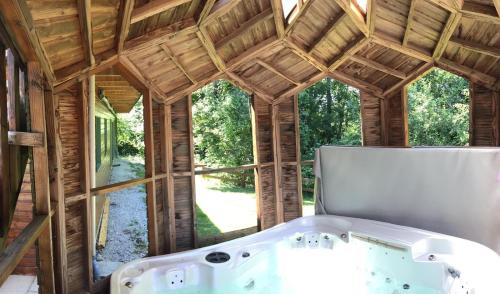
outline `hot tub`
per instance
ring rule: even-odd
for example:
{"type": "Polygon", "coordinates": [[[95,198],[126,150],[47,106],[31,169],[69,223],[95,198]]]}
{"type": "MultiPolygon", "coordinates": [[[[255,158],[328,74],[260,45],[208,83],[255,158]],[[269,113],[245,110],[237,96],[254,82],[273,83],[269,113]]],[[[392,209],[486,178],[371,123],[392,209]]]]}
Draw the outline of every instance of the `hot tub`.
{"type": "Polygon", "coordinates": [[[484,246],[467,240],[422,230],[380,222],[354,218],[324,215],[303,217],[249,236],[212,246],[180,253],[137,260],[124,265],[112,274],[111,285],[111,294],[140,293],[155,294],[166,293],[293,293],[390,294],[440,294],[445,293],[462,294],[489,294],[500,293],[500,258],[495,252],[484,246]]]}

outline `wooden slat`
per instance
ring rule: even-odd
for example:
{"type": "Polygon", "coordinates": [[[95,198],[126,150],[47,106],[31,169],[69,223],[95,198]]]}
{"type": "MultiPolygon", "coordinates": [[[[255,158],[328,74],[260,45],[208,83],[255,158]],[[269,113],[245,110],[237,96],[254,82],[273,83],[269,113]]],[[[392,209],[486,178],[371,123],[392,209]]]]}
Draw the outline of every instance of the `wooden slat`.
{"type": "Polygon", "coordinates": [[[116,39],[116,47],[119,55],[122,51],[126,40],[129,33],[131,21],[132,13],[134,6],[135,0],[120,0],[120,10],[118,15],[117,28],[117,32],[115,37],[116,39]]]}
{"type": "Polygon", "coordinates": [[[439,60],[445,51],[448,44],[450,38],[455,30],[459,24],[462,16],[462,14],[458,13],[450,13],[450,15],[441,33],[440,38],[435,48],[433,53],[433,57],[435,60],[439,60]]]}
{"type": "Polygon", "coordinates": [[[271,0],[272,9],[273,9],[274,18],[275,26],[278,38],[282,38],[284,36],[285,32],[285,19],[282,2],[281,0],[271,0]]]}
{"type": "Polygon", "coordinates": [[[500,17],[488,14],[478,13],[474,11],[466,10],[462,10],[461,13],[463,18],[464,18],[481,22],[489,23],[498,25],[499,23],[500,25],[500,17]]]}
{"type": "Polygon", "coordinates": [[[217,173],[236,173],[247,170],[251,170],[257,167],[257,165],[255,164],[246,164],[248,165],[243,165],[235,167],[233,167],[211,168],[199,170],[195,170],[195,175],[201,175],[217,173]]]}
{"type": "Polygon", "coordinates": [[[371,38],[374,43],[391,49],[407,55],[420,60],[427,62],[431,62],[433,61],[432,57],[420,51],[408,47],[405,47],[398,43],[392,40],[391,40],[387,37],[381,37],[377,35],[376,35],[371,38]]]}
{"type": "Polygon", "coordinates": [[[300,8],[298,13],[289,24],[287,28],[285,30],[286,35],[289,36],[290,36],[293,31],[293,30],[299,21],[300,20],[304,17],[302,16],[305,15],[310,8],[311,6],[316,0],[309,0],[303,4],[300,8]]]}
{"type": "Polygon", "coordinates": [[[405,73],[380,63],[361,56],[355,55],[354,55],[349,59],[351,60],[364,65],[371,67],[371,68],[402,79],[404,79],[408,76],[405,73]]]}
{"type": "Polygon", "coordinates": [[[44,141],[45,143],[44,137],[42,133],[16,132],[18,131],[9,131],[8,134],[8,141],[10,145],[25,146],[32,146],[43,147],[44,141]]]}
{"type": "Polygon", "coordinates": [[[177,67],[178,69],[182,71],[185,76],[193,83],[191,84],[196,84],[197,82],[195,78],[190,74],[187,72],[186,68],[182,65],[178,59],[171,51],[166,44],[159,45],[165,53],[177,67]]]}
{"type": "Polygon", "coordinates": [[[402,44],[403,46],[407,46],[409,38],[409,36],[411,32],[413,23],[415,22],[414,17],[416,8],[415,10],[415,6],[417,5],[418,0],[411,0],[411,4],[409,10],[409,11],[407,19],[407,23],[403,39],[402,44]]]}
{"type": "Polygon", "coordinates": [[[355,54],[359,51],[367,44],[369,40],[363,35],[359,35],[346,46],[338,56],[332,60],[329,66],[328,66],[330,71],[334,71],[350,58],[351,56],[355,54]]]}
{"type": "Polygon", "coordinates": [[[201,12],[198,21],[197,19],[197,24],[200,26],[205,21],[213,7],[216,1],[217,0],[206,0],[206,1],[203,8],[201,12]]]}
{"type": "Polygon", "coordinates": [[[114,192],[124,189],[143,184],[150,182],[154,179],[150,178],[143,178],[141,179],[134,179],[126,181],[107,185],[96,188],[92,188],[90,192],[92,196],[103,195],[114,192]]]}
{"type": "Polygon", "coordinates": [[[149,17],[171,9],[183,4],[190,2],[192,0],[153,0],[133,10],[131,18],[131,24],[135,23],[145,19],[149,17]]]}
{"type": "Polygon", "coordinates": [[[207,18],[207,22],[211,20],[219,17],[225,14],[239,4],[242,0],[218,0],[212,8],[207,18]]]}
{"type": "Polygon", "coordinates": [[[296,81],[290,78],[285,74],[279,70],[277,68],[266,62],[261,59],[257,59],[256,62],[257,63],[268,70],[279,76],[284,79],[293,84],[298,85],[300,84],[300,81],[296,81]]]}
{"type": "Polygon", "coordinates": [[[84,49],[85,54],[85,58],[88,64],[89,65],[93,65],[95,62],[93,51],[93,39],[91,19],[92,19],[91,12],[91,0],[77,0],[79,18],[80,22],[80,28],[82,41],[82,45],[84,49]]]}
{"type": "Polygon", "coordinates": [[[350,2],[352,1],[338,0],[334,0],[345,12],[349,17],[352,22],[355,26],[364,36],[368,37],[369,35],[369,29],[365,21],[364,15],[350,2]]]}
{"type": "Polygon", "coordinates": [[[166,204],[166,208],[164,208],[164,218],[168,227],[168,232],[169,252],[172,253],[177,251],[176,246],[176,236],[175,213],[174,185],[173,166],[173,153],[172,130],[172,116],[171,105],[164,105],[164,116],[163,125],[165,130],[164,134],[165,136],[163,139],[165,142],[166,168],[167,178],[166,200],[164,203],[166,204]]]}
{"type": "Polygon", "coordinates": [[[204,47],[213,63],[217,68],[220,71],[225,71],[226,69],[226,65],[224,61],[218,54],[216,50],[212,40],[208,37],[208,33],[201,27],[199,31],[195,32],[198,38],[204,47]]]}
{"type": "MultiPolygon", "coordinates": [[[[291,50],[298,56],[315,67],[319,70],[324,72],[329,71],[328,67],[314,58],[303,48],[302,48],[289,39],[285,39],[285,46],[286,46],[291,50]]],[[[309,0],[312,1],[314,0],[309,0]]]]}
{"type": "Polygon", "coordinates": [[[247,89],[248,92],[255,93],[257,94],[271,103],[274,98],[260,89],[255,85],[250,82],[243,79],[237,75],[229,71],[226,72],[227,77],[240,87],[244,89],[247,89]]]}
{"type": "Polygon", "coordinates": [[[282,102],[286,98],[296,94],[313,84],[321,80],[327,76],[327,74],[323,72],[318,72],[320,73],[315,74],[306,80],[296,86],[286,90],[282,93],[278,94],[277,98],[273,101],[273,104],[278,104],[282,102]]]}
{"type": "Polygon", "coordinates": [[[50,215],[36,215],[30,223],[21,233],[0,255],[0,285],[4,283],[12,272],[13,272],[17,265],[28,251],[33,245],[42,232],[46,230],[50,222],[50,215]]]}
{"type": "Polygon", "coordinates": [[[335,71],[328,74],[334,79],[355,87],[359,89],[373,94],[377,96],[382,96],[383,90],[380,88],[371,84],[367,83],[367,82],[348,75],[339,71],[335,71]]]}
{"type": "Polygon", "coordinates": [[[282,159],[281,154],[280,126],[279,105],[273,105],[272,108],[272,122],[271,120],[273,143],[273,154],[274,168],[275,194],[276,202],[275,200],[276,210],[276,223],[279,224],[284,222],[284,216],[282,178],[282,174],[281,163],[282,159]]]}
{"type": "MultiPolygon", "coordinates": [[[[46,144],[44,143],[42,147],[33,147],[32,151],[34,171],[33,176],[35,196],[35,214],[49,215],[51,212],[48,159],[46,144]]],[[[28,86],[31,124],[31,131],[46,134],[45,108],[44,106],[43,75],[39,63],[28,62],[28,77],[29,81],[28,86]]],[[[55,285],[53,265],[52,234],[51,226],[49,220],[49,225],[42,232],[38,241],[38,252],[40,275],[38,280],[40,288],[43,293],[53,293],[55,290],[55,285]]]]}
{"type": "Polygon", "coordinates": [[[382,95],[387,96],[396,91],[399,90],[413,81],[414,81],[426,74],[429,70],[431,70],[434,64],[431,62],[422,65],[421,67],[409,74],[407,78],[397,83],[391,87],[385,90],[384,94],[382,95]]]}
{"type": "Polygon", "coordinates": [[[258,27],[264,22],[272,18],[273,18],[273,12],[271,8],[265,10],[254,16],[245,22],[235,30],[223,38],[219,41],[215,43],[215,48],[218,50],[223,47],[230,43],[237,38],[242,35],[244,35],[250,31],[258,27]]]}
{"type": "Polygon", "coordinates": [[[477,42],[475,42],[463,39],[456,37],[451,37],[451,38],[449,42],[456,45],[461,47],[481,54],[485,54],[496,58],[500,58],[500,49],[496,47],[483,45],[477,42]]]}
{"type": "Polygon", "coordinates": [[[9,126],[8,123],[8,109],[7,104],[8,102],[6,82],[7,76],[7,65],[5,53],[5,49],[2,43],[0,43],[0,63],[0,144],[0,190],[1,194],[0,203],[1,210],[0,219],[0,250],[3,248],[3,244],[6,239],[11,217],[11,207],[10,172],[9,168],[10,166],[10,159],[8,137],[9,126]]]}
{"type": "Polygon", "coordinates": [[[310,53],[315,50],[318,46],[326,40],[327,40],[329,36],[345,19],[345,18],[349,16],[345,13],[340,13],[330,21],[322,32],[320,32],[319,36],[313,41],[312,42],[308,51],[310,53]]]}

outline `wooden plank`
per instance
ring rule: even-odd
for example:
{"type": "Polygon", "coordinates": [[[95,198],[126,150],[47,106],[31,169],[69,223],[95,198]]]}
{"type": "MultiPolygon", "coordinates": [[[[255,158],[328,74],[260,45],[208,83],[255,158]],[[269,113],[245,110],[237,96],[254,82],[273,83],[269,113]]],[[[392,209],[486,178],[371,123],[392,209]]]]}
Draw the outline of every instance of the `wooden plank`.
{"type": "Polygon", "coordinates": [[[117,28],[115,38],[116,46],[118,54],[119,54],[123,51],[124,45],[129,33],[131,21],[132,13],[134,6],[135,0],[120,0],[120,10],[118,15],[117,28]]]}
{"type": "Polygon", "coordinates": [[[457,13],[450,13],[450,15],[441,33],[440,38],[435,48],[433,53],[433,57],[435,60],[439,60],[445,51],[448,44],[450,38],[456,29],[460,22],[462,15],[463,14],[457,13]]]}
{"type": "Polygon", "coordinates": [[[137,89],[140,91],[146,90],[144,89],[147,88],[154,90],[155,96],[159,97],[163,101],[167,99],[166,95],[159,89],[157,85],[146,79],[133,63],[125,56],[120,56],[120,62],[115,66],[119,70],[122,76],[128,81],[137,89]]]}
{"type": "Polygon", "coordinates": [[[300,81],[296,81],[290,78],[285,74],[279,70],[277,68],[266,62],[261,59],[257,59],[256,62],[257,63],[268,70],[279,76],[289,82],[293,84],[298,85],[300,84],[300,81]]]}
{"type": "Polygon", "coordinates": [[[362,56],[357,55],[353,55],[350,59],[351,60],[357,62],[357,63],[365,65],[371,68],[402,79],[404,79],[408,76],[403,72],[380,63],[362,56]]]}
{"type": "Polygon", "coordinates": [[[226,71],[226,74],[229,80],[233,81],[236,85],[252,93],[256,93],[264,99],[266,99],[270,104],[274,98],[270,95],[264,92],[255,85],[250,82],[243,79],[237,75],[229,71],[226,71]]]}
{"type": "Polygon", "coordinates": [[[236,29],[217,42],[215,44],[216,51],[230,43],[237,38],[248,33],[249,32],[257,28],[264,22],[272,18],[273,18],[273,12],[271,8],[269,8],[264,10],[258,14],[252,17],[236,29]]]}
{"type": "Polygon", "coordinates": [[[44,141],[45,143],[44,137],[42,133],[16,132],[18,131],[8,131],[8,142],[10,145],[23,146],[32,146],[43,147],[44,141]]]}
{"type": "Polygon", "coordinates": [[[402,44],[403,46],[407,46],[409,38],[410,33],[412,29],[412,26],[415,21],[414,19],[415,15],[415,10],[416,12],[415,6],[418,4],[416,3],[420,0],[412,0],[411,3],[407,19],[407,23],[404,35],[402,44]]]}
{"type": "Polygon", "coordinates": [[[216,1],[217,0],[206,0],[206,1],[201,12],[198,20],[197,21],[198,26],[201,26],[205,21],[213,7],[216,1]]]}
{"type": "Polygon", "coordinates": [[[103,207],[104,205],[101,221],[100,229],[98,235],[96,247],[99,249],[103,249],[105,247],[107,238],[107,231],[109,220],[109,215],[110,199],[106,198],[103,207]]]}
{"type": "Polygon", "coordinates": [[[484,22],[494,24],[500,24],[500,18],[497,14],[496,16],[496,11],[493,9],[484,10],[482,9],[477,9],[477,7],[472,5],[470,2],[465,2],[463,8],[461,11],[462,17],[473,20],[481,22],[484,22]]]}
{"type": "Polygon", "coordinates": [[[281,0],[271,0],[271,4],[274,16],[274,18],[275,26],[278,38],[282,38],[284,36],[285,32],[285,19],[282,2],[281,0]]]}
{"type": "Polygon", "coordinates": [[[432,57],[420,51],[410,48],[407,46],[405,47],[386,36],[382,37],[378,35],[374,35],[371,40],[373,42],[376,44],[380,45],[407,55],[420,60],[427,62],[431,62],[433,61],[432,57]]]}
{"type": "Polygon", "coordinates": [[[283,42],[275,36],[271,36],[265,40],[249,48],[242,53],[238,56],[234,58],[227,62],[227,70],[233,70],[239,66],[256,58],[262,54],[271,52],[280,48],[276,46],[283,42]]]}
{"type": "Polygon", "coordinates": [[[301,160],[301,156],[300,125],[300,117],[298,97],[298,92],[293,97],[294,108],[295,142],[295,146],[296,152],[295,156],[297,164],[296,165],[296,170],[297,192],[299,208],[299,213],[298,217],[301,217],[303,214],[303,204],[302,181],[302,171],[301,160]]]}
{"type": "Polygon", "coordinates": [[[382,96],[383,92],[383,90],[382,89],[367,82],[348,75],[342,72],[338,71],[334,71],[327,74],[334,79],[342,82],[357,88],[375,95],[376,96],[382,96]]]}
{"type": "Polygon", "coordinates": [[[78,15],[80,23],[80,29],[81,33],[82,45],[84,49],[85,54],[85,58],[88,64],[89,65],[93,65],[95,62],[93,51],[93,37],[91,19],[92,19],[91,12],[91,0],[77,0],[78,11],[78,15]]]}
{"type": "MultiPolygon", "coordinates": [[[[6,86],[7,72],[7,65],[5,53],[0,54],[0,133],[0,188],[1,196],[0,233],[0,251],[3,247],[3,244],[6,239],[12,215],[12,209],[10,183],[10,158],[8,138],[9,125],[8,124],[8,109],[7,105],[8,101],[8,91],[6,86]]],[[[5,52],[5,49],[2,43],[0,43],[0,52],[5,52]]]]}
{"type": "Polygon", "coordinates": [[[471,81],[493,89],[495,85],[496,79],[493,77],[473,69],[444,58],[442,58],[436,62],[437,66],[441,68],[456,74],[467,78],[471,81]]]}
{"type": "Polygon", "coordinates": [[[182,65],[178,59],[172,52],[165,43],[163,44],[160,45],[160,46],[165,53],[177,67],[180,71],[181,70],[184,75],[190,80],[192,84],[196,84],[197,82],[195,78],[190,74],[187,72],[186,68],[182,65]]]}
{"type": "Polygon", "coordinates": [[[488,55],[496,58],[500,58],[500,49],[496,47],[492,46],[488,46],[481,44],[477,42],[467,40],[456,37],[450,37],[452,38],[448,41],[453,44],[469,50],[471,50],[478,53],[488,55]]]}
{"type": "Polygon", "coordinates": [[[364,16],[356,7],[351,1],[339,0],[334,0],[345,12],[349,17],[351,21],[355,26],[364,36],[368,37],[369,35],[369,29],[366,22],[365,23],[365,18],[364,16]]]}
{"type": "Polygon", "coordinates": [[[315,50],[318,46],[326,40],[327,40],[329,36],[345,19],[345,18],[349,16],[345,13],[341,13],[336,16],[336,17],[332,18],[325,28],[321,33],[320,31],[319,37],[312,41],[312,42],[308,51],[308,53],[310,53],[315,50]]]}
{"type": "Polygon", "coordinates": [[[285,30],[285,34],[288,36],[290,36],[293,31],[295,27],[300,21],[310,8],[313,3],[318,0],[309,0],[303,4],[300,8],[296,16],[292,20],[289,24],[287,28],[285,30]]]}
{"type": "Polygon", "coordinates": [[[131,18],[131,23],[133,24],[152,16],[163,12],[169,10],[178,6],[192,1],[190,0],[153,0],[133,10],[131,18]]]}
{"type": "Polygon", "coordinates": [[[193,238],[193,242],[194,248],[198,248],[198,238],[196,230],[197,226],[196,200],[195,168],[194,145],[193,127],[192,112],[192,95],[190,94],[187,99],[188,99],[187,107],[188,123],[189,150],[190,161],[191,181],[192,204],[193,226],[192,230],[193,238]]]}
{"type": "Polygon", "coordinates": [[[56,236],[54,243],[54,250],[56,259],[54,263],[55,271],[56,291],[60,293],[68,293],[68,271],[66,233],[65,213],[64,182],[64,171],[62,161],[62,145],[60,137],[59,113],[58,109],[59,105],[58,95],[53,95],[52,90],[46,90],[44,94],[45,101],[47,145],[49,165],[50,189],[51,200],[55,205],[54,209],[56,210],[53,223],[56,236]]]}
{"type": "Polygon", "coordinates": [[[47,228],[50,222],[50,215],[36,215],[30,223],[21,233],[0,255],[0,285],[4,283],[24,256],[33,245],[42,232],[47,228]]]}
{"type": "Polygon", "coordinates": [[[285,39],[285,46],[289,48],[291,50],[298,56],[315,67],[319,70],[325,72],[329,71],[328,67],[314,58],[303,48],[302,48],[296,44],[291,40],[289,38],[285,39]]]}
{"type": "MultiPolygon", "coordinates": [[[[32,178],[34,182],[35,200],[35,214],[40,215],[49,215],[51,212],[51,208],[49,179],[48,156],[45,142],[42,147],[32,147],[34,173],[32,178]]],[[[29,81],[28,86],[31,124],[31,131],[46,134],[46,128],[43,85],[44,82],[42,70],[38,63],[28,62],[28,77],[29,81]]],[[[49,224],[42,232],[38,240],[38,252],[40,276],[38,281],[40,288],[43,293],[53,293],[55,290],[54,272],[52,264],[53,260],[52,239],[52,232],[49,220],[49,224]]]]}
{"type": "Polygon", "coordinates": [[[432,62],[429,62],[424,64],[416,70],[409,74],[407,78],[402,80],[384,91],[383,96],[388,96],[395,91],[402,89],[404,87],[410,83],[418,79],[424,75],[429,71],[431,70],[434,65],[432,62]]]}
{"type": "MultiPolygon", "coordinates": [[[[152,92],[150,90],[143,93],[144,115],[144,131],[145,153],[145,176],[153,179],[155,172],[154,149],[152,106],[152,92]]],[[[146,183],[147,202],[148,234],[149,254],[154,256],[159,254],[158,249],[158,229],[156,213],[156,192],[155,181],[152,180],[146,183]]]]}
{"type": "Polygon", "coordinates": [[[212,8],[207,18],[207,22],[208,22],[221,16],[225,14],[231,10],[241,2],[243,0],[218,0],[212,8]]]}
{"type": "Polygon", "coordinates": [[[195,33],[197,30],[196,21],[192,18],[188,18],[172,24],[167,26],[160,27],[152,31],[129,40],[125,42],[124,47],[124,54],[129,55],[142,50],[150,48],[153,46],[162,44],[177,35],[187,34],[191,33],[195,33]]]}
{"type": "Polygon", "coordinates": [[[275,185],[274,183],[276,202],[275,201],[276,208],[276,223],[279,224],[284,222],[284,213],[282,188],[282,179],[281,160],[282,162],[281,153],[280,126],[279,105],[272,105],[272,120],[271,124],[272,128],[273,146],[274,175],[275,185]]]}
{"type": "Polygon", "coordinates": [[[153,180],[152,178],[143,178],[139,179],[134,179],[118,183],[115,183],[103,186],[96,188],[92,188],[90,192],[92,197],[93,196],[102,195],[114,192],[131,187],[147,183],[153,180]]]}
{"type": "Polygon", "coordinates": [[[172,125],[172,113],[170,105],[164,105],[164,120],[165,136],[163,140],[166,142],[166,150],[167,193],[166,206],[165,213],[164,217],[168,226],[168,232],[169,252],[172,253],[177,251],[176,246],[176,234],[175,211],[174,185],[173,166],[173,158],[172,125]]]}
{"type": "Polygon", "coordinates": [[[493,3],[497,12],[497,14],[500,18],[500,0],[493,0],[493,3]]]}
{"type": "Polygon", "coordinates": [[[367,9],[367,22],[369,35],[370,37],[374,35],[377,16],[376,12],[377,10],[377,0],[368,0],[367,9]]]}
{"type": "Polygon", "coordinates": [[[273,101],[273,104],[278,104],[282,102],[286,98],[296,94],[303,90],[309,86],[321,80],[327,76],[327,74],[323,72],[318,72],[320,73],[315,74],[295,87],[286,90],[282,93],[278,94],[277,98],[273,101]]]}
{"type": "Polygon", "coordinates": [[[359,35],[353,40],[343,49],[341,53],[340,53],[331,61],[329,66],[328,66],[330,71],[334,71],[350,58],[351,56],[355,54],[359,51],[367,44],[369,40],[363,35],[359,35]]]}
{"type": "Polygon", "coordinates": [[[224,61],[218,54],[213,43],[213,42],[208,35],[208,32],[200,26],[200,30],[196,32],[196,34],[198,38],[204,47],[213,63],[217,68],[220,71],[225,71],[226,69],[226,65],[224,61]]]}
{"type": "Polygon", "coordinates": [[[211,168],[199,170],[195,170],[195,175],[201,175],[217,173],[237,173],[242,171],[249,170],[253,169],[257,167],[257,164],[246,164],[248,165],[243,165],[235,167],[233,167],[211,168]]]}

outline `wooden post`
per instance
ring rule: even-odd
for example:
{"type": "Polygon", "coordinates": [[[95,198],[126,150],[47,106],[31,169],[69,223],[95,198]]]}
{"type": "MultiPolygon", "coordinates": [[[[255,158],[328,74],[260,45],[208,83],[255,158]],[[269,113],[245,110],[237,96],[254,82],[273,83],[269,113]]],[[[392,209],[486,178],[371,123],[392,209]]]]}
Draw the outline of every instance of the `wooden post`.
{"type": "Polygon", "coordinates": [[[188,117],[188,125],[189,147],[190,166],[191,176],[191,181],[192,201],[192,205],[193,225],[194,223],[193,230],[193,239],[194,247],[197,248],[198,246],[197,226],[196,203],[196,187],[195,180],[194,145],[193,129],[192,114],[192,96],[191,93],[188,97],[188,103],[187,107],[188,117]]]}
{"type": "Polygon", "coordinates": [[[251,98],[251,113],[252,135],[252,142],[254,162],[256,166],[254,170],[255,180],[256,205],[257,217],[257,227],[260,232],[262,229],[262,209],[261,207],[263,203],[261,199],[263,194],[262,185],[261,171],[260,158],[261,154],[259,146],[260,142],[258,112],[256,108],[256,97],[254,93],[251,98]]]}
{"type": "Polygon", "coordinates": [[[280,126],[279,105],[272,105],[272,120],[273,140],[274,174],[275,186],[276,216],[276,223],[278,224],[284,222],[284,210],[283,203],[282,186],[281,163],[282,163],[281,154],[280,126]]]}
{"type": "Polygon", "coordinates": [[[0,250],[3,249],[4,242],[7,238],[7,233],[11,215],[11,205],[10,201],[11,197],[10,186],[10,175],[9,170],[10,162],[8,139],[8,121],[7,117],[8,113],[7,108],[7,90],[5,81],[6,79],[6,66],[5,49],[0,42],[0,67],[0,92],[0,185],[1,199],[0,206],[1,204],[0,219],[0,250]]]}
{"type": "MultiPolygon", "coordinates": [[[[143,93],[144,117],[144,129],[145,151],[145,171],[146,177],[152,177],[154,180],[155,171],[154,152],[152,106],[152,93],[149,89],[143,93]]],[[[149,252],[150,255],[158,255],[158,230],[156,214],[156,193],[155,180],[146,183],[147,203],[148,226],[149,252]]]]}
{"type": "Polygon", "coordinates": [[[58,96],[53,94],[50,89],[46,89],[45,94],[45,105],[47,132],[47,145],[49,165],[50,190],[51,200],[56,206],[55,214],[53,219],[54,229],[56,236],[53,241],[55,254],[56,258],[54,263],[55,269],[56,291],[59,293],[67,293],[67,259],[66,236],[65,210],[64,195],[64,175],[62,163],[62,146],[60,138],[60,132],[58,112],[58,96]]]}
{"type": "Polygon", "coordinates": [[[301,156],[300,125],[300,121],[298,99],[298,94],[295,94],[293,100],[294,98],[294,113],[295,133],[296,155],[296,164],[297,186],[297,192],[299,207],[299,213],[298,217],[301,217],[303,214],[303,204],[302,183],[301,156]]]}
{"type": "Polygon", "coordinates": [[[164,221],[168,230],[165,234],[167,238],[166,242],[169,244],[169,253],[172,253],[176,251],[176,236],[175,213],[174,187],[173,168],[172,122],[171,106],[165,104],[163,107],[163,118],[162,123],[164,131],[162,134],[162,140],[164,143],[164,151],[165,160],[164,162],[165,166],[166,178],[161,181],[164,187],[164,221]]]}
{"type": "MultiPolygon", "coordinates": [[[[35,215],[50,215],[51,211],[49,178],[48,157],[46,143],[42,146],[33,147],[33,170],[35,197],[35,215]]],[[[31,117],[31,131],[46,134],[46,129],[43,84],[43,75],[39,64],[34,62],[29,62],[28,64],[30,115],[31,117]]],[[[53,265],[52,236],[51,224],[49,219],[49,224],[41,233],[38,240],[39,274],[39,285],[42,293],[54,293],[55,289],[53,265]]]]}

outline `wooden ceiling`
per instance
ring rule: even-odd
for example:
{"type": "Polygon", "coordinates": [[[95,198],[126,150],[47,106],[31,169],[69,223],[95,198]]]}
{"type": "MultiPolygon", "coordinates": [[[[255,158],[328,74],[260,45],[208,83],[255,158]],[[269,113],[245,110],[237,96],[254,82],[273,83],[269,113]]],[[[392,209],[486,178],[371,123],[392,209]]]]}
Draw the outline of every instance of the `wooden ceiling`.
{"type": "MultiPolygon", "coordinates": [[[[34,28],[28,35],[35,48],[48,77],[57,89],[81,76],[96,73],[117,63],[128,69],[136,79],[154,91],[157,100],[169,103],[218,78],[226,78],[247,91],[256,93],[271,103],[279,103],[282,98],[301,90],[322,78],[328,76],[381,97],[404,87],[434,66],[440,67],[491,88],[500,89],[500,0],[368,0],[365,14],[355,0],[299,0],[289,16],[284,16],[281,0],[36,0],[19,0],[16,7],[24,18],[27,28],[34,28]]],[[[112,101],[131,99],[131,95],[116,95],[112,101]]],[[[99,79],[104,79],[105,73],[101,73],[99,79]]]]}
{"type": "Polygon", "coordinates": [[[97,93],[102,93],[107,99],[113,109],[118,113],[129,113],[142,94],[136,89],[120,74],[119,69],[111,68],[95,74],[95,86],[97,93]]]}

